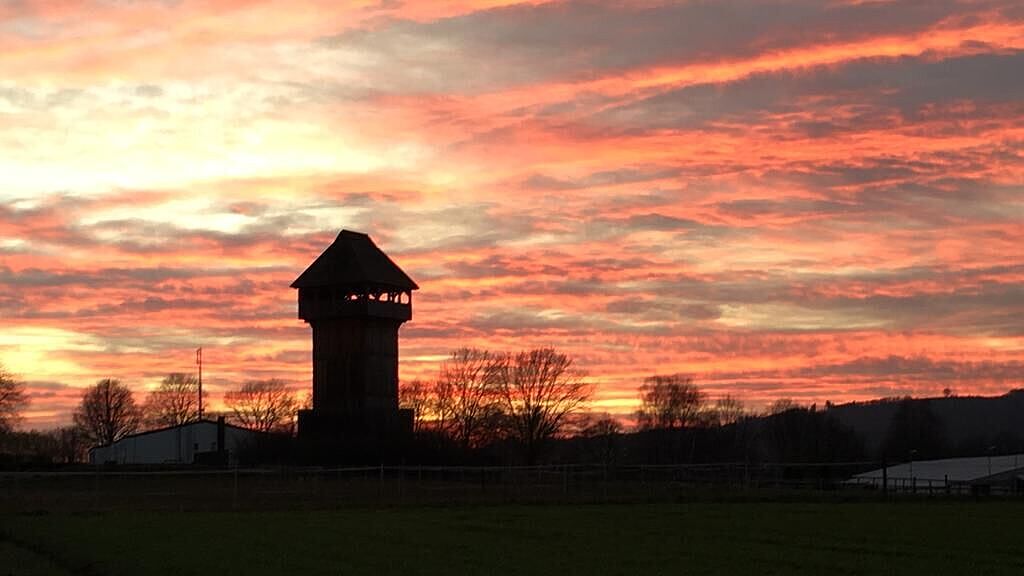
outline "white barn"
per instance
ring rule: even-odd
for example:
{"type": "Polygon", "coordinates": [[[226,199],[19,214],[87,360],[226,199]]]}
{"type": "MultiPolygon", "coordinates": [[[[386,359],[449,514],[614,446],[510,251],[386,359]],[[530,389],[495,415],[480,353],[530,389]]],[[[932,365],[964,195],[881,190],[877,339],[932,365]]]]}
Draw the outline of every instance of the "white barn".
{"type": "Polygon", "coordinates": [[[1024,488],[1024,454],[926,460],[907,462],[859,474],[852,477],[846,484],[882,487],[883,481],[887,483],[889,489],[900,491],[933,491],[1009,493],[1020,493],[1024,488]]]}
{"type": "Polygon", "coordinates": [[[177,426],[147,431],[127,436],[111,444],[92,448],[89,452],[89,464],[190,464],[203,462],[212,463],[237,463],[239,450],[256,441],[261,433],[224,423],[222,418],[217,421],[203,420],[177,426]]]}

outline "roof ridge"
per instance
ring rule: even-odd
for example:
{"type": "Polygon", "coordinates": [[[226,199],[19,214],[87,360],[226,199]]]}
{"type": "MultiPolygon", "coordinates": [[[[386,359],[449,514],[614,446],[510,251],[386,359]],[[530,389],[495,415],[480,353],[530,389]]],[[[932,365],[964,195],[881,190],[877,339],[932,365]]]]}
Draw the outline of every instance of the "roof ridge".
{"type": "Polygon", "coordinates": [[[299,276],[291,285],[294,288],[304,288],[348,286],[361,290],[371,288],[389,290],[415,290],[419,287],[392,259],[377,246],[368,234],[342,229],[335,239],[299,276]]]}
{"type": "MultiPolygon", "coordinates": [[[[174,425],[168,425],[132,433],[124,436],[110,443],[94,446],[90,450],[112,446],[123,440],[169,431],[176,429],[188,427],[199,424],[211,424],[219,427],[220,422],[207,418],[200,419],[174,425]]],[[[223,426],[230,428],[258,433],[263,432],[241,426],[225,421],[223,426]]]]}
{"type": "MultiPolygon", "coordinates": [[[[345,242],[344,246],[349,253],[350,259],[349,261],[361,276],[365,276],[367,272],[364,263],[360,257],[360,255],[353,242],[345,242]]],[[[341,239],[341,235],[347,232],[354,235],[360,234],[343,229],[335,241],[336,244],[341,239]]],[[[369,235],[364,234],[359,235],[369,240],[369,235]]]]}

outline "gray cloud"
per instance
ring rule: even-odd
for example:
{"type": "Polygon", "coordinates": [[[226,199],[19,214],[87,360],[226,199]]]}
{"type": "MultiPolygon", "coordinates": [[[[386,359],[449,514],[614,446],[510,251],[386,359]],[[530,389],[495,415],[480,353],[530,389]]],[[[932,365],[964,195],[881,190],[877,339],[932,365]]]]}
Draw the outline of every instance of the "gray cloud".
{"type": "Polygon", "coordinates": [[[681,172],[680,168],[652,166],[653,167],[634,167],[596,172],[579,179],[566,179],[556,178],[540,174],[533,174],[523,181],[522,185],[528,189],[556,191],[575,190],[596,187],[639,183],[654,180],[661,180],[679,176],[681,172]]]}
{"type": "MultiPolygon", "coordinates": [[[[795,369],[738,371],[716,373],[713,379],[717,382],[736,382],[739,387],[745,389],[744,381],[769,390],[776,387],[784,389],[811,378],[815,387],[822,387],[821,379],[826,378],[832,381],[847,381],[861,383],[885,379],[926,384],[948,384],[960,381],[975,382],[988,380],[1013,384],[1024,380],[1024,363],[1015,360],[999,361],[968,361],[934,360],[926,357],[890,355],[882,357],[860,357],[849,361],[830,364],[819,364],[795,369]]],[[[886,396],[892,395],[892,388],[869,387],[862,391],[886,396]]]]}
{"type": "Polygon", "coordinates": [[[164,95],[164,90],[159,86],[148,84],[136,86],[135,94],[142,97],[151,98],[159,97],[164,95]]]}
{"type": "MultiPolygon", "coordinates": [[[[625,132],[642,132],[661,129],[694,129],[716,125],[725,121],[757,126],[779,114],[813,114],[817,119],[784,124],[777,128],[816,138],[847,132],[890,126],[894,114],[908,121],[923,121],[937,113],[932,106],[971,100],[973,108],[969,116],[976,118],[998,104],[1019,107],[1024,95],[1024,78],[1016,72],[1024,66],[1024,53],[965,56],[935,61],[932,57],[904,58],[894,61],[876,59],[850,62],[838,67],[821,67],[795,75],[789,72],[767,73],[724,84],[687,86],[607,109],[590,118],[589,122],[625,132]],[[849,117],[834,117],[836,106],[845,106],[854,113],[849,117]]],[[[941,111],[942,117],[948,117],[951,112],[941,111]]],[[[995,109],[990,115],[1003,113],[995,109]]]]}
{"type": "Polygon", "coordinates": [[[929,381],[940,381],[989,379],[1019,381],[1024,377],[1024,363],[1016,361],[997,362],[987,361],[967,361],[961,362],[942,360],[935,360],[925,357],[907,357],[892,355],[885,357],[862,357],[840,364],[808,367],[800,370],[797,374],[811,376],[835,375],[840,376],[892,377],[909,377],[929,381]]]}
{"type": "MultiPolygon", "coordinates": [[[[557,78],[575,80],[586,79],[597,73],[614,73],[638,67],[703,61],[709,57],[737,57],[825,40],[839,41],[925,29],[948,18],[971,16],[983,7],[948,1],[905,3],[867,3],[848,5],[805,0],[780,4],[699,2],[631,7],[620,4],[576,1],[505,7],[429,22],[390,20],[371,30],[354,30],[319,40],[322,46],[352,52],[376,62],[401,62],[401,66],[381,72],[380,90],[429,92],[476,91],[557,78]]],[[[985,2],[989,8],[1013,7],[1009,2],[985,2]]]]}
{"type": "Polygon", "coordinates": [[[713,320],[720,317],[720,310],[714,304],[691,304],[677,303],[669,300],[641,298],[627,298],[614,300],[606,305],[605,311],[614,314],[622,314],[634,319],[653,321],[670,319],[675,320],[713,320]]]}

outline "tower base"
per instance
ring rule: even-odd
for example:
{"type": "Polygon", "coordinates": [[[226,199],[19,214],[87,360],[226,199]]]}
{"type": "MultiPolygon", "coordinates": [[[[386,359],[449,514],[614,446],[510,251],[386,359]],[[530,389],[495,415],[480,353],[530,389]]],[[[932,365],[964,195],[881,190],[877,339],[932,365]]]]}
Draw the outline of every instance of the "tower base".
{"type": "Polygon", "coordinates": [[[355,464],[373,464],[402,461],[413,437],[413,414],[411,410],[401,409],[391,413],[379,414],[337,414],[325,413],[314,410],[300,410],[298,414],[298,438],[306,460],[318,464],[350,463],[355,464]]]}

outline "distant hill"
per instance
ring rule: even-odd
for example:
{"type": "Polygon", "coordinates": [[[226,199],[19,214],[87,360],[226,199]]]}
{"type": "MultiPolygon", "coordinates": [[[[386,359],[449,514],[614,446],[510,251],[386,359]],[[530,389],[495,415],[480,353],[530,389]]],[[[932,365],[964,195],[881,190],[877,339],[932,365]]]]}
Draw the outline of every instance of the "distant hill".
{"type": "Polygon", "coordinates": [[[1024,453],[1024,390],[1016,390],[999,397],[958,396],[931,398],[893,398],[821,407],[799,407],[764,416],[754,416],[720,427],[625,432],[614,437],[577,437],[559,442],[555,459],[563,461],[613,461],[619,464],[659,464],[727,462],[850,462],[887,460],[892,464],[913,458],[921,460],[992,454],[1024,453]]]}
{"type": "MultiPolygon", "coordinates": [[[[960,396],[908,399],[898,398],[831,406],[827,412],[859,435],[864,442],[866,450],[871,455],[880,456],[890,434],[894,419],[903,404],[908,402],[919,411],[930,412],[942,426],[938,433],[943,434],[949,456],[983,455],[993,446],[996,453],[1024,452],[1024,390],[1014,390],[999,397],[960,396]]],[[[888,454],[889,458],[895,461],[905,459],[905,454],[888,454]]]]}

